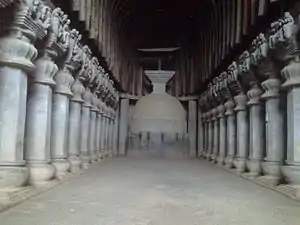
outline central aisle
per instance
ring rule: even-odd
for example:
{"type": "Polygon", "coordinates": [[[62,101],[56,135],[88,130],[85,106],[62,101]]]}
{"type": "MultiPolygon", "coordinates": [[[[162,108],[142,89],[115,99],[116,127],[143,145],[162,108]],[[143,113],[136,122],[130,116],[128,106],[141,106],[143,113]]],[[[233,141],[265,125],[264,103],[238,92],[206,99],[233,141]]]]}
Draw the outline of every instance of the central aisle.
{"type": "Polygon", "coordinates": [[[300,225],[300,205],[292,200],[233,175],[206,162],[195,160],[170,160],[150,159],[114,158],[93,166],[84,174],[45,193],[1,214],[0,215],[0,225],[144,225],[263,225],[300,225]]]}

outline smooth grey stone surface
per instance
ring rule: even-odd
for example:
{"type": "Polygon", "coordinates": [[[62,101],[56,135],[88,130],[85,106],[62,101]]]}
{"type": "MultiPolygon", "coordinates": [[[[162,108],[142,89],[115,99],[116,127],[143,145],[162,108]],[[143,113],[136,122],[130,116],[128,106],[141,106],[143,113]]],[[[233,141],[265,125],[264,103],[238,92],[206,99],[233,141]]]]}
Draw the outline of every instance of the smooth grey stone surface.
{"type": "Polygon", "coordinates": [[[254,225],[258,224],[275,225],[295,225],[300,224],[299,211],[299,204],[277,193],[264,188],[224,171],[204,161],[181,159],[170,160],[142,158],[114,158],[95,165],[83,175],[80,176],[52,189],[5,212],[0,214],[1,225],[21,224],[26,225],[51,225],[55,224],[90,225],[115,225],[119,224],[130,225],[147,225],[151,224],[160,225],[193,225],[197,224],[218,225],[230,224],[235,225],[254,225]]]}

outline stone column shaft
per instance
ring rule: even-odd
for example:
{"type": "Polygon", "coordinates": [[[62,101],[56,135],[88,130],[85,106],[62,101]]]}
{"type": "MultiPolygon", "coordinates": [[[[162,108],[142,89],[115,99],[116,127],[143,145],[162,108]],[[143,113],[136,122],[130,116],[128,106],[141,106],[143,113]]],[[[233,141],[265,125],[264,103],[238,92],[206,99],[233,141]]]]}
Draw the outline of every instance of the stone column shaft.
{"type": "Polygon", "coordinates": [[[212,152],[213,150],[212,158],[212,162],[216,162],[218,157],[219,151],[219,125],[218,112],[217,108],[213,110],[213,123],[213,145],[212,152]]]}
{"type": "Polygon", "coordinates": [[[96,135],[95,144],[96,148],[97,156],[99,160],[102,158],[101,151],[101,121],[102,123],[101,119],[102,115],[99,110],[98,114],[97,112],[96,127],[96,135]]]}
{"type": "Polygon", "coordinates": [[[235,104],[233,100],[231,99],[229,99],[224,105],[226,109],[225,115],[227,120],[227,155],[225,160],[226,162],[226,167],[228,168],[232,168],[233,166],[233,162],[234,158],[236,155],[236,121],[234,109],[235,108],[235,104]]]}
{"type": "Polygon", "coordinates": [[[196,147],[197,139],[197,102],[195,101],[189,101],[189,111],[188,109],[189,115],[188,117],[189,121],[188,131],[189,137],[189,156],[194,157],[198,156],[197,155],[197,151],[196,147]]]}
{"type": "Polygon", "coordinates": [[[80,170],[82,166],[82,162],[80,156],[80,143],[81,121],[81,117],[82,103],[84,102],[82,98],[82,94],[83,94],[85,90],[83,86],[79,80],[78,79],[73,83],[72,88],[73,96],[70,103],[70,111],[68,127],[68,144],[67,146],[68,150],[68,154],[69,160],[71,164],[71,172],[74,173],[78,173],[80,170]]]}
{"type": "Polygon", "coordinates": [[[261,165],[264,155],[263,156],[264,148],[264,119],[262,113],[260,98],[260,97],[262,93],[261,89],[256,86],[249,90],[248,94],[249,100],[247,104],[248,104],[249,108],[249,116],[250,122],[249,126],[250,134],[249,146],[250,144],[249,152],[249,156],[250,160],[249,165],[250,172],[252,176],[257,176],[261,174],[262,170],[261,165]]]}
{"type": "Polygon", "coordinates": [[[91,162],[96,162],[98,157],[96,157],[95,141],[96,135],[95,137],[96,127],[96,119],[97,111],[95,111],[95,108],[91,108],[90,117],[89,133],[88,142],[88,150],[90,158],[91,158],[91,162]]]}
{"type": "Polygon", "coordinates": [[[226,142],[227,134],[226,123],[226,119],[224,113],[225,115],[225,107],[222,105],[221,104],[218,108],[219,128],[219,152],[218,163],[219,165],[223,165],[225,161],[226,153],[226,142]]]}
{"type": "Polygon", "coordinates": [[[56,168],[56,177],[61,179],[68,174],[70,168],[70,164],[67,160],[68,155],[67,152],[67,139],[69,108],[69,96],[59,93],[55,93],[53,96],[52,120],[51,141],[51,155],[52,163],[56,168]]]}
{"type": "Polygon", "coordinates": [[[204,130],[203,115],[200,108],[198,108],[198,133],[197,137],[198,141],[197,140],[198,148],[198,157],[202,157],[202,155],[204,151],[204,130]]]}
{"type": "Polygon", "coordinates": [[[51,162],[50,155],[50,145],[51,125],[52,103],[52,88],[55,84],[53,77],[56,73],[58,69],[49,57],[41,57],[36,62],[36,67],[32,84],[30,86],[27,104],[25,139],[25,159],[30,170],[30,177],[29,182],[35,185],[49,181],[54,177],[55,169],[50,163],[51,162]]]}
{"type": "Polygon", "coordinates": [[[116,114],[114,126],[113,130],[114,128],[113,135],[114,133],[113,141],[113,145],[114,155],[118,155],[119,149],[118,151],[118,147],[119,131],[119,106],[117,110],[116,109],[116,114]]]}
{"type": "Polygon", "coordinates": [[[92,106],[91,103],[92,95],[89,89],[86,89],[85,93],[84,93],[83,97],[85,101],[82,106],[81,123],[81,127],[80,146],[80,151],[81,157],[83,164],[83,168],[87,169],[91,161],[91,159],[89,153],[89,148],[88,144],[90,129],[90,110],[92,106]]]}
{"type": "Polygon", "coordinates": [[[246,168],[246,161],[248,154],[248,136],[249,128],[247,118],[246,104],[247,102],[247,96],[243,94],[242,94],[235,96],[234,99],[236,103],[236,108],[235,108],[237,119],[237,146],[236,167],[238,172],[241,173],[245,172],[246,168]]]}
{"type": "Polygon", "coordinates": [[[0,188],[16,188],[25,185],[29,177],[29,170],[23,166],[25,165],[23,150],[26,110],[27,86],[27,74],[36,68],[32,62],[37,57],[37,51],[32,44],[30,37],[34,37],[35,35],[27,30],[21,33],[21,29],[5,37],[0,37],[0,123],[0,140],[1,144],[0,149],[0,188]],[[15,35],[14,33],[19,34],[19,36],[15,35]]]}
{"type": "Polygon", "coordinates": [[[213,129],[214,125],[212,115],[213,115],[211,111],[209,112],[208,125],[208,150],[208,154],[207,158],[210,160],[212,156],[213,152],[213,129]]]}
{"type": "Polygon", "coordinates": [[[129,99],[121,99],[120,108],[120,118],[119,143],[119,154],[123,156],[127,155],[126,154],[126,147],[128,132],[129,114],[129,99]]]}
{"type": "Polygon", "coordinates": [[[263,99],[265,99],[266,109],[266,119],[267,117],[266,134],[267,143],[266,156],[265,161],[263,165],[263,171],[265,176],[275,185],[279,183],[282,177],[281,171],[281,167],[283,163],[284,159],[284,149],[285,151],[284,142],[284,121],[283,119],[284,115],[281,109],[281,102],[280,95],[279,91],[281,87],[281,83],[280,79],[276,78],[270,78],[262,83],[262,87],[264,88],[265,92],[262,96],[263,99]]]}
{"type": "Polygon", "coordinates": [[[286,166],[283,167],[282,170],[284,176],[287,181],[295,185],[300,185],[300,146],[299,142],[300,138],[300,119],[299,115],[300,109],[300,78],[299,80],[300,62],[291,62],[281,71],[282,75],[285,79],[285,81],[282,86],[283,88],[287,90],[287,155],[286,166]]]}

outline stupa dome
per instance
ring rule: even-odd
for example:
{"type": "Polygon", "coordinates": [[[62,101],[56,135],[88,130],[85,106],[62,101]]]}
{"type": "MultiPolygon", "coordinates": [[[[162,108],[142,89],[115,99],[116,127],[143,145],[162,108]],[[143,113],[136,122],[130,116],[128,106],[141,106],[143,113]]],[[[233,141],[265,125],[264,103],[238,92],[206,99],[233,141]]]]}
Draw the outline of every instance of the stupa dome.
{"type": "Polygon", "coordinates": [[[185,129],[186,113],[179,100],[176,98],[166,93],[165,90],[166,82],[176,73],[173,71],[146,71],[146,73],[152,81],[153,85],[153,93],[143,97],[138,101],[134,109],[131,126],[132,133],[147,132],[180,133],[184,133],[185,129]]]}

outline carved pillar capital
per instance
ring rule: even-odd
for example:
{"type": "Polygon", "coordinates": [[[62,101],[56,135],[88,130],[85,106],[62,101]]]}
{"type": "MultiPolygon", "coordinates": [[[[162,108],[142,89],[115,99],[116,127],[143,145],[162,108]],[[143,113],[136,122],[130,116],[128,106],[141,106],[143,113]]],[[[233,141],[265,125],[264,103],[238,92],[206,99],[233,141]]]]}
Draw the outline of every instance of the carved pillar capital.
{"type": "Polygon", "coordinates": [[[30,72],[35,69],[35,64],[34,66],[33,61],[37,56],[37,51],[33,44],[34,38],[32,32],[28,30],[24,30],[20,28],[12,28],[10,33],[8,36],[0,38],[0,63],[6,66],[18,68],[30,72]]]}
{"type": "Polygon", "coordinates": [[[98,112],[99,110],[97,106],[98,106],[98,99],[96,94],[94,92],[92,98],[91,104],[92,102],[92,106],[91,110],[95,112],[98,112]]]}
{"type": "Polygon", "coordinates": [[[56,83],[53,78],[56,74],[58,70],[58,68],[56,64],[48,57],[40,57],[42,58],[38,58],[35,62],[36,68],[33,74],[33,82],[36,83],[47,84],[45,85],[55,86],[56,84],[56,83]]]}
{"type": "Polygon", "coordinates": [[[284,68],[281,72],[282,75],[285,80],[285,81],[282,85],[283,88],[287,88],[287,89],[291,88],[295,86],[300,86],[300,72],[299,74],[300,68],[300,62],[292,62],[284,68]]]}
{"type": "Polygon", "coordinates": [[[249,99],[248,103],[246,104],[251,105],[255,105],[260,104],[261,94],[262,96],[263,91],[256,85],[250,89],[247,93],[247,95],[249,99]]]}
{"type": "Polygon", "coordinates": [[[71,91],[71,85],[73,84],[74,80],[72,76],[68,70],[66,69],[64,69],[59,71],[58,72],[54,78],[54,79],[56,82],[55,93],[57,93],[69,96],[70,98],[73,94],[71,91]]]}
{"type": "Polygon", "coordinates": [[[247,100],[247,96],[244,94],[240,94],[236,96],[235,95],[234,100],[236,104],[236,106],[234,110],[237,111],[244,111],[246,110],[247,100]]]}
{"type": "Polygon", "coordinates": [[[86,88],[84,93],[83,96],[84,101],[85,101],[83,105],[85,107],[90,108],[92,107],[91,103],[93,96],[93,95],[90,89],[88,88],[86,88]]]}
{"type": "Polygon", "coordinates": [[[265,99],[272,98],[276,98],[280,97],[280,91],[282,83],[280,79],[276,78],[270,78],[263,82],[262,83],[261,85],[265,92],[264,93],[261,97],[265,99]]]}
{"type": "Polygon", "coordinates": [[[81,81],[79,80],[81,79],[76,79],[73,83],[71,88],[73,95],[72,99],[70,99],[74,102],[84,103],[83,102],[85,101],[82,98],[83,95],[85,91],[85,89],[81,81]]]}
{"type": "Polygon", "coordinates": [[[231,99],[229,99],[224,105],[226,110],[225,115],[227,116],[234,115],[235,102],[231,99]]]}
{"type": "Polygon", "coordinates": [[[226,112],[225,107],[224,105],[220,105],[217,107],[218,115],[217,114],[218,118],[223,118],[225,115],[225,110],[226,112]]]}
{"type": "Polygon", "coordinates": [[[211,116],[213,121],[216,120],[217,120],[218,114],[219,114],[218,109],[219,108],[215,108],[211,110],[211,116]]]}

